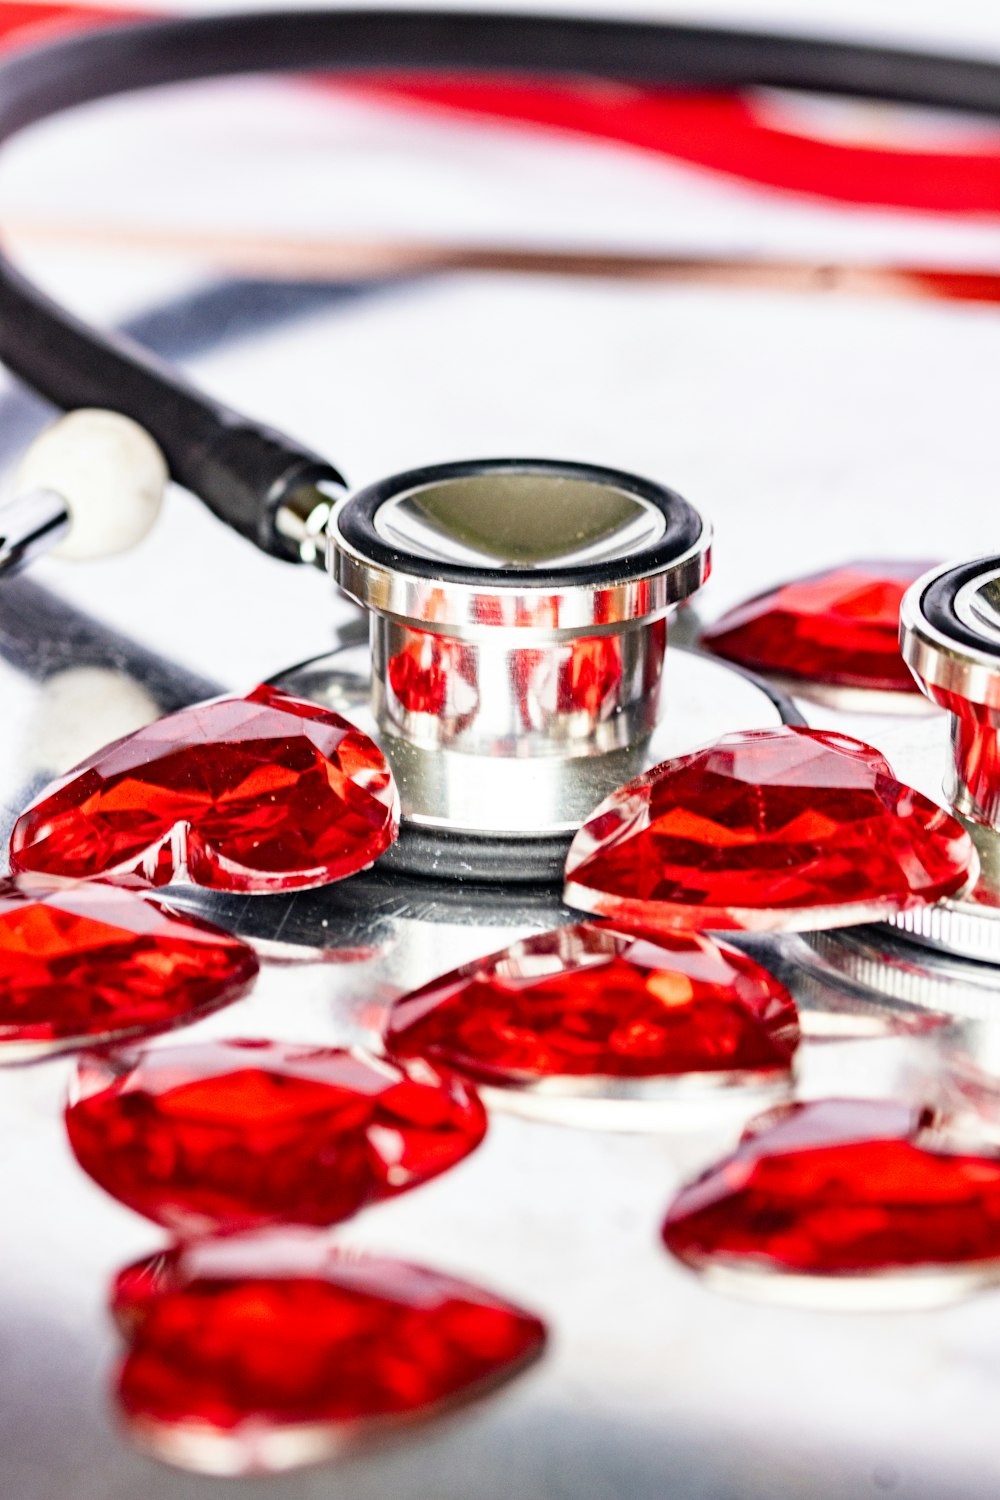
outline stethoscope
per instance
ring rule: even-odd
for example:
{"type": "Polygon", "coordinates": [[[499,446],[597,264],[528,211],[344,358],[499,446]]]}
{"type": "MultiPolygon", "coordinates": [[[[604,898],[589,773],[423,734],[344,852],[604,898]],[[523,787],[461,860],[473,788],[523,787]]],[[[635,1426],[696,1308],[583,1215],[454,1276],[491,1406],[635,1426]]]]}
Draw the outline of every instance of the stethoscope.
{"type": "MultiPolygon", "coordinates": [[[[78,557],[122,550],[150,529],[169,477],[197,495],[225,523],[274,558],[322,566],[370,618],[370,649],[356,642],[281,675],[281,685],[343,712],[380,742],[400,786],[404,833],[387,862],[406,874],[536,883],[558,874],[571,834],[608,792],[650,766],[727,731],[803,722],[790,698],[720,662],[672,648],[666,674],[668,622],[709,576],[711,529],[695,507],[661,483],[584,463],[518,458],[474,460],[412,469],[351,493],[336,467],[298,443],[206,397],[137,346],[91,328],[54,303],[0,256],[0,358],[26,382],[69,413],[29,449],[0,522],[0,571],[14,572],[53,546],[78,557]]],[[[229,74],[316,70],[424,70],[590,77],[647,85],[787,88],[999,114],[1000,66],[849,44],[696,27],[508,14],[345,10],[222,16],[112,27],[16,53],[0,61],[0,138],[76,104],[152,86],[229,74]]],[[[913,587],[902,612],[903,652],[926,695],[953,715],[951,802],[978,831],[984,889],[900,920],[901,933],[823,938],[816,961],[857,982],[877,958],[885,983],[904,987],[933,960],[914,961],[908,938],[943,953],[1000,964],[1000,907],[991,891],[1000,816],[1000,557],[940,570],[913,587]]]]}

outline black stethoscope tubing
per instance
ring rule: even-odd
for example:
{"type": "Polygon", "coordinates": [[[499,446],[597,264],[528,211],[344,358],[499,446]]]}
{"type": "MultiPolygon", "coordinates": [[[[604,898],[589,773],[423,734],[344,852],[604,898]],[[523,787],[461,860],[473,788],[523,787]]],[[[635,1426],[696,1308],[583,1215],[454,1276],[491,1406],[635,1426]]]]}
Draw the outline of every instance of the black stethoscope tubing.
{"type": "MultiPolygon", "coordinates": [[[[81,104],[145,88],[220,76],[275,72],[457,71],[489,74],[595,78],[640,86],[733,88],[768,87],[868,98],[1000,116],[1000,64],[849,43],[680,25],[486,12],[319,10],[199,17],[110,27],[13,53],[0,61],[0,142],[34,123],[81,104]]],[[[193,387],[177,371],[127,339],[94,329],[48,297],[0,254],[0,357],[16,375],[61,408],[109,407],[138,421],[160,444],[175,480],[198,495],[222,520],[267,552],[294,559],[295,551],[273,526],[274,513],[293,488],[320,480],[344,482],[331,463],[292,440],[234,411],[193,387]]]]}

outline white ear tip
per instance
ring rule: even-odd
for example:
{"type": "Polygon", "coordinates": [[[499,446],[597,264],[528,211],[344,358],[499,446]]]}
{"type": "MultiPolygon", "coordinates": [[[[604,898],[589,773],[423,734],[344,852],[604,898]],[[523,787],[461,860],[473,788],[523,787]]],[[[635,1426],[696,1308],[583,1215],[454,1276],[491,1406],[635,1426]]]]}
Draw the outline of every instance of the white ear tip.
{"type": "Polygon", "coordinates": [[[97,409],[81,409],[69,413],[45,429],[26,450],[15,476],[16,494],[40,489],[54,491],[65,500],[72,521],[67,535],[53,551],[56,556],[77,559],[96,558],[127,550],[143,539],[156,521],[169,477],[167,464],[157,444],[140,425],[119,413],[97,409]]]}

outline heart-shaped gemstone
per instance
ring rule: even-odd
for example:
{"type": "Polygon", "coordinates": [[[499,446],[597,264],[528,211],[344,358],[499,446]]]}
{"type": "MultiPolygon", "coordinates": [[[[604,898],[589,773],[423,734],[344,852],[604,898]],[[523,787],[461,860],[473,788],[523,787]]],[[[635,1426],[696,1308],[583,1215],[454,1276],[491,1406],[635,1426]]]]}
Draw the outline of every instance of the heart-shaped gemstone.
{"type": "Polygon", "coordinates": [[[225,697],[179,711],[101,750],[48,789],[19,818],[10,841],[13,868],[71,877],[134,876],[158,886],[179,878],[204,887],[241,892],[281,891],[322,885],[370,866],[398,833],[398,797],[388,764],[372,740],[334,713],[265,685],[243,698],[225,697]]]}
{"type": "Polygon", "coordinates": [[[156,1048],[136,1055],[122,1052],[82,1059],[66,1114],[68,1137],[79,1162],[94,1180],[119,1201],[179,1234],[253,1228],[274,1223],[329,1225],[432,1178],[459,1162],[481,1142],[486,1130],[485,1111],[472,1090],[458,1079],[444,1077],[425,1063],[400,1064],[358,1052],[265,1041],[238,1040],[156,1048]]]}
{"type": "Polygon", "coordinates": [[[920,692],[899,651],[899,610],[904,591],[933,563],[856,562],[793,581],[744,602],[702,632],[701,643],[716,654],[752,670],[822,684],[913,694],[920,692]]]}
{"type": "Polygon", "coordinates": [[[242,995],[257,974],[258,964],[253,951],[234,937],[194,917],[183,917],[139,893],[96,882],[64,882],[38,876],[22,876],[0,882],[0,1060],[22,1061],[30,1057],[180,1025],[242,995]]]}
{"type": "Polygon", "coordinates": [[[137,1442],[161,1458],[203,1472],[230,1474],[277,1471],[316,1461],[489,1392],[541,1353],[546,1329],[538,1317],[450,1276],[404,1263],[331,1248],[321,1236],[284,1233],[193,1243],[129,1268],[117,1280],[112,1306],[131,1343],[118,1377],[118,1405],[137,1442]]]}
{"type": "Polygon", "coordinates": [[[883,755],[860,741],[831,732],[785,727],[727,735],[705,749],[668,761],[614,792],[590,815],[573,841],[566,863],[565,900],[571,905],[626,925],[655,930],[676,929],[809,930],[881,919],[957,892],[978,868],[972,840],[956,820],[920,793],[896,781],[883,755]]]}
{"type": "Polygon", "coordinates": [[[940,1132],[932,1112],[885,1100],[845,1099],[804,1102],[773,1111],[755,1120],[736,1151],[680,1191],[670,1208],[663,1229],[664,1242],[674,1255],[721,1284],[764,1295],[853,1305],[935,1302],[1000,1278],[1000,1155],[990,1151],[975,1153],[940,1132]]]}
{"type": "Polygon", "coordinates": [[[486,959],[467,964],[397,1001],[383,1032],[386,1048],[396,1056],[422,1056],[483,1082],[515,1085],[553,1078],[649,1079],[696,1074],[783,1074],[788,1072],[798,1040],[797,1011],[787,990],[753,960],[729,946],[697,934],[674,933],[651,939],[591,923],[533,935],[486,959]]]}

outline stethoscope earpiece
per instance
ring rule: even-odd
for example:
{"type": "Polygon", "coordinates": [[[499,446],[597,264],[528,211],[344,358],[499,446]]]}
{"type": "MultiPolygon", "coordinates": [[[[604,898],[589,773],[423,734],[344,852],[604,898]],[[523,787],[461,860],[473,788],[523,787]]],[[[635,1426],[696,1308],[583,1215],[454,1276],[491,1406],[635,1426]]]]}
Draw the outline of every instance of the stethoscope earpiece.
{"type": "Polygon", "coordinates": [[[169,479],[166,461],[156,442],[139,424],[116,411],[78,408],[45,427],[25,451],[13,480],[13,498],[0,507],[0,573],[15,573],[45,552],[73,560],[95,559],[130,550],[148,534],[158,518],[169,479]]]}

